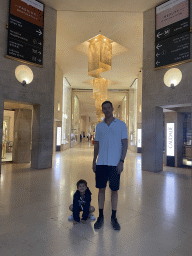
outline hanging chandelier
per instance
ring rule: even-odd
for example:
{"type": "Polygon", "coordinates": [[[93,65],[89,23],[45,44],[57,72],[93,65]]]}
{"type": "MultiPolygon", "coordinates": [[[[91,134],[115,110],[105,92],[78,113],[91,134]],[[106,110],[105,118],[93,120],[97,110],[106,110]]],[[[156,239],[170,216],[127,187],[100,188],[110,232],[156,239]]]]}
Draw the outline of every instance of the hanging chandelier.
{"type": "Polygon", "coordinates": [[[89,40],[88,62],[88,75],[94,77],[93,82],[93,96],[95,100],[96,112],[97,118],[99,123],[102,119],[103,115],[101,104],[107,99],[107,96],[108,80],[100,77],[100,73],[110,70],[111,70],[112,58],[112,40],[111,40],[100,34],[95,37],[89,40]]]}
{"type": "MultiPolygon", "coordinates": [[[[93,95],[94,99],[96,97],[95,101],[97,116],[99,122],[103,119],[100,119],[104,116],[102,112],[101,104],[107,99],[107,90],[100,75],[102,73],[108,71],[112,69],[112,54],[114,55],[113,56],[121,54],[126,51],[128,50],[128,49],[121,45],[100,34],[82,43],[76,47],[77,50],[88,56],[88,75],[91,76],[96,79],[101,79],[94,82],[93,91],[93,95]],[[99,92],[100,94],[95,95],[97,94],[94,93],[99,92]]],[[[107,79],[106,79],[108,85],[114,84],[115,83],[111,81],[107,79]]],[[[92,80],[90,81],[84,82],[93,85],[92,80]]]]}
{"type": "Polygon", "coordinates": [[[113,41],[104,36],[100,34],[95,37],[89,40],[88,39],[89,44],[88,57],[88,75],[93,77],[98,78],[100,77],[100,73],[110,70],[111,70],[112,60],[112,43],[113,41]]]}
{"type": "Polygon", "coordinates": [[[103,78],[95,78],[97,79],[93,79],[93,96],[95,99],[95,95],[98,93],[100,93],[101,99],[101,100],[105,101],[107,98],[107,92],[108,84],[108,80],[103,78]]]}

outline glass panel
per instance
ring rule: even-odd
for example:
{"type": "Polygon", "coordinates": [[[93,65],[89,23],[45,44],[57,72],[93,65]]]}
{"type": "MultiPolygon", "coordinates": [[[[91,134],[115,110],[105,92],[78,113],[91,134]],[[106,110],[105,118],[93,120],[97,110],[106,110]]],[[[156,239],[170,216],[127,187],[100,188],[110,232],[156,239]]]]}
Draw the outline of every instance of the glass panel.
{"type": "Polygon", "coordinates": [[[77,141],[78,140],[79,128],[79,120],[80,122],[79,115],[79,100],[76,95],[73,98],[73,111],[72,126],[72,136],[74,141],[77,141]]]}
{"type": "Polygon", "coordinates": [[[65,78],[63,80],[63,100],[62,117],[62,144],[68,144],[70,141],[70,126],[71,108],[71,93],[70,86],[65,78]]]}

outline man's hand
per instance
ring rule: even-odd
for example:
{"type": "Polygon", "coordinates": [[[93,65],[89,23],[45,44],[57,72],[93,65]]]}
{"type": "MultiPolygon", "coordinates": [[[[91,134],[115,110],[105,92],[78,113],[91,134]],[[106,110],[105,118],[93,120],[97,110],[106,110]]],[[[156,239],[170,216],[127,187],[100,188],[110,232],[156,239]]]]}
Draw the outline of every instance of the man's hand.
{"type": "Polygon", "coordinates": [[[92,168],[94,173],[95,173],[96,169],[96,161],[93,160],[92,168]]]}
{"type": "Polygon", "coordinates": [[[119,173],[120,175],[123,170],[123,162],[119,162],[117,166],[118,175],[119,173]]]}

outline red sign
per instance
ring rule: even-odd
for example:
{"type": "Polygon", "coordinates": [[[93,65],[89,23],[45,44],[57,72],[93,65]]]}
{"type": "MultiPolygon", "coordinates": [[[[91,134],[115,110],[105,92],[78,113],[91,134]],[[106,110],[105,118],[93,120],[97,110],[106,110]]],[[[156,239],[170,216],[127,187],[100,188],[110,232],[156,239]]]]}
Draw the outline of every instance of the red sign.
{"type": "Polygon", "coordinates": [[[43,23],[44,19],[43,17],[44,9],[44,5],[41,3],[35,0],[11,0],[10,11],[11,14],[24,20],[34,24],[40,27],[43,27],[43,23]]]}

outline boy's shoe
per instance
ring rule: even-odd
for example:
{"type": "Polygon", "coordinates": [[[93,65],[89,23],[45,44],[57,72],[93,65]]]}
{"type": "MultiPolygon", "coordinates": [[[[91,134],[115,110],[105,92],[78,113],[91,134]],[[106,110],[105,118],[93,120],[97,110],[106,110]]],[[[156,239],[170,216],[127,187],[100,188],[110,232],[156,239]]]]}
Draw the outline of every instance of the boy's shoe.
{"type": "Polygon", "coordinates": [[[73,220],[73,214],[70,216],[69,216],[68,220],[73,220]]]}
{"type": "Polygon", "coordinates": [[[89,218],[92,220],[95,220],[96,219],[94,215],[95,214],[90,213],[88,217],[89,218]]]}
{"type": "Polygon", "coordinates": [[[94,228],[96,229],[100,229],[102,225],[104,222],[104,217],[98,217],[96,223],[95,221],[94,228]]]}
{"type": "Polygon", "coordinates": [[[111,218],[111,223],[114,230],[120,230],[121,227],[120,226],[117,220],[117,218],[113,219],[115,218],[111,218]]]}

